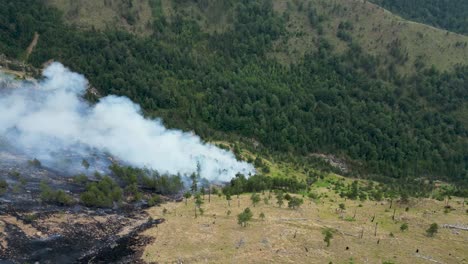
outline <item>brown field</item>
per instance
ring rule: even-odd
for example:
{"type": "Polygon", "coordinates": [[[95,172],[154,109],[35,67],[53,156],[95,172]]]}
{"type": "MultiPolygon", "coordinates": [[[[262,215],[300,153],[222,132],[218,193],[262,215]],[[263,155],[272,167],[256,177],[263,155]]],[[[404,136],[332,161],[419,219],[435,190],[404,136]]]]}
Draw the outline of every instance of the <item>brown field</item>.
{"type": "MultiPolygon", "coordinates": [[[[148,262],[167,263],[357,263],[468,263],[468,231],[441,228],[443,224],[468,224],[468,215],[461,199],[452,199],[449,204],[456,210],[444,214],[444,202],[427,199],[421,200],[413,200],[404,205],[395,202],[391,210],[388,202],[360,202],[341,199],[326,190],[329,198],[323,198],[317,203],[306,200],[299,210],[278,207],[273,197],[268,206],[262,201],[256,207],[252,207],[249,195],[241,195],[239,208],[237,198],[233,196],[230,208],[224,197],[212,196],[210,204],[206,195],[202,208],[206,211],[203,216],[194,217],[194,204],[192,199],[187,203],[169,203],[149,209],[149,213],[155,218],[164,217],[167,221],[158,227],[148,230],[144,234],[155,238],[154,244],[147,246],[142,259],[148,262]],[[250,207],[254,214],[253,220],[244,228],[237,225],[237,216],[245,207],[250,207]],[[322,230],[327,227],[336,229],[329,248],[323,241],[322,230]],[[439,231],[433,238],[425,236],[425,231],[432,222],[439,223],[439,231]],[[342,213],[337,210],[339,202],[346,204],[346,210],[342,213]],[[399,228],[403,222],[408,223],[409,229],[403,233],[399,228]],[[259,217],[261,211],[267,216],[263,221],[259,217]],[[397,208],[394,221],[392,220],[393,208],[397,208]],[[376,221],[378,223],[376,237],[374,233],[376,221]],[[354,221],[349,221],[353,214],[357,214],[354,221]],[[370,222],[375,213],[375,222],[370,222]],[[233,213],[227,217],[228,209],[233,213]],[[363,238],[359,237],[363,229],[363,238]],[[168,211],[163,213],[164,208],[168,211]]],[[[261,197],[268,197],[268,192],[261,197]]]]}

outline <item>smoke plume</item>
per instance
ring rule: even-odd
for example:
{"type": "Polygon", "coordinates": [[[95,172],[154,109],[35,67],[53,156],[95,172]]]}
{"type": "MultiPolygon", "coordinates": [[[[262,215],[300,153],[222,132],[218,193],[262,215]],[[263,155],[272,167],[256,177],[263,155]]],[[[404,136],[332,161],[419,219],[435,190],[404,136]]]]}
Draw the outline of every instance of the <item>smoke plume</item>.
{"type": "Polygon", "coordinates": [[[112,95],[101,98],[97,104],[91,105],[82,98],[86,91],[88,83],[84,76],[72,72],[59,63],[53,63],[43,71],[44,78],[39,81],[20,81],[4,75],[0,77],[0,137],[6,142],[30,156],[39,158],[42,163],[56,164],[62,153],[70,153],[82,157],[96,157],[96,153],[106,153],[130,165],[138,167],[147,167],[163,173],[187,175],[197,171],[197,164],[200,164],[201,176],[209,180],[220,181],[227,181],[239,172],[245,174],[254,173],[254,168],[249,163],[237,161],[232,153],[203,142],[199,137],[190,133],[165,128],[160,120],[150,120],[142,116],[140,107],[127,98],[112,95]]]}

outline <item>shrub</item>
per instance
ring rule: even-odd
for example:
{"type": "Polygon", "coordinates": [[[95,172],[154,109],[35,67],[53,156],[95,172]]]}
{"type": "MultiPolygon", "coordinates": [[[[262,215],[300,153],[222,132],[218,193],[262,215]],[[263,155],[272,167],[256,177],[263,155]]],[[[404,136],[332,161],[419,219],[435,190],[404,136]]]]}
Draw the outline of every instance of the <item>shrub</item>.
{"type": "Polygon", "coordinates": [[[248,221],[250,221],[253,216],[253,214],[250,209],[251,208],[245,208],[243,212],[238,215],[238,224],[242,226],[243,227],[245,227],[248,221]]]}
{"type": "Polygon", "coordinates": [[[81,194],[80,198],[82,203],[87,206],[94,207],[112,207],[113,202],[118,202],[122,200],[122,195],[123,193],[121,188],[109,177],[105,176],[98,182],[91,183],[87,185],[85,192],[81,194]]]}
{"type": "Polygon", "coordinates": [[[9,185],[8,184],[5,180],[1,179],[3,180],[0,180],[0,195],[4,194],[7,190],[9,185]]]}
{"type": "Polygon", "coordinates": [[[407,223],[403,223],[400,227],[400,230],[403,232],[407,230],[408,230],[408,224],[407,223]]]}
{"type": "Polygon", "coordinates": [[[62,190],[52,190],[45,182],[41,182],[40,185],[41,194],[40,195],[42,201],[45,202],[50,203],[54,203],[63,206],[70,205],[74,202],[73,198],[62,190]]]}
{"type": "Polygon", "coordinates": [[[426,231],[427,236],[432,237],[438,232],[438,224],[436,223],[432,223],[428,229],[426,231]]]}
{"type": "Polygon", "coordinates": [[[162,203],[162,199],[161,199],[160,195],[153,195],[148,201],[148,205],[152,207],[153,206],[158,205],[162,203]]]}
{"type": "Polygon", "coordinates": [[[289,200],[288,205],[289,208],[296,209],[300,207],[303,203],[303,199],[295,197],[291,197],[289,200]]]}

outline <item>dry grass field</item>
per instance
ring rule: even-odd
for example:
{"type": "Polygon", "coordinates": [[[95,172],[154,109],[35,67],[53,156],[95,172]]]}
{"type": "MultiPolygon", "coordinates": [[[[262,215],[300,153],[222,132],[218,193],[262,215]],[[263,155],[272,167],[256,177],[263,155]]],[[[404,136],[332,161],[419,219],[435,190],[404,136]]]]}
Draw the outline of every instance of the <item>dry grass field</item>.
{"type": "Polygon", "coordinates": [[[233,195],[230,207],[224,197],[211,196],[211,203],[206,195],[203,206],[204,212],[203,216],[194,217],[194,200],[190,198],[188,202],[170,203],[149,209],[149,213],[155,218],[163,217],[167,222],[144,233],[155,238],[155,242],[147,247],[142,257],[146,262],[169,263],[363,263],[468,263],[468,231],[441,228],[445,224],[468,224],[467,206],[459,199],[452,199],[449,203],[455,210],[444,214],[444,202],[428,199],[412,200],[407,204],[393,203],[392,210],[388,201],[382,202],[367,201],[363,202],[342,199],[323,187],[316,192],[323,192],[329,196],[318,201],[311,201],[306,198],[304,204],[297,210],[289,209],[286,204],[279,208],[273,195],[266,205],[263,200],[269,193],[262,194],[262,201],[255,207],[251,206],[250,195],[241,195],[239,201],[233,195]],[[245,228],[237,224],[237,216],[245,207],[250,207],[254,214],[253,219],[245,228]],[[327,248],[322,230],[326,228],[332,228],[334,232],[331,245],[327,248]],[[439,225],[439,232],[433,237],[426,236],[425,230],[434,222],[439,225]],[[400,231],[401,224],[406,222],[410,228],[406,231],[400,231]],[[344,203],[346,208],[342,213],[338,208],[340,203],[344,203]],[[262,212],[266,215],[264,221],[258,216],[262,212]],[[396,207],[395,220],[391,218],[396,207]],[[378,230],[374,236],[376,222],[378,230]],[[371,221],[375,214],[375,221],[371,221]]]}

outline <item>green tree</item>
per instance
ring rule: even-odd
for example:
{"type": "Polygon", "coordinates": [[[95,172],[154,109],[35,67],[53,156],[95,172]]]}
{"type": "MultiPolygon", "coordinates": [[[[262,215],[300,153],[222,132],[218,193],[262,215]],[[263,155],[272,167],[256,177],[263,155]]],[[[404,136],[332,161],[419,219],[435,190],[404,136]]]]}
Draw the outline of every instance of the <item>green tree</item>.
{"type": "Polygon", "coordinates": [[[400,230],[403,232],[407,230],[408,230],[408,224],[407,223],[403,223],[400,227],[400,230]]]}
{"type": "Polygon", "coordinates": [[[255,207],[261,200],[261,198],[259,194],[253,193],[250,198],[252,202],[253,207],[255,207]]]}
{"type": "Polygon", "coordinates": [[[247,222],[251,220],[253,216],[253,214],[250,209],[251,208],[245,208],[243,212],[238,215],[238,224],[242,226],[242,227],[246,227],[247,222]]]}
{"type": "Polygon", "coordinates": [[[161,204],[162,202],[161,196],[156,194],[154,195],[148,200],[148,204],[150,207],[161,204]]]}
{"type": "Polygon", "coordinates": [[[190,177],[191,181],[192,179],[191,190],[194,195],[197,192],[198,188],[198,178],[197,174],[193,173],[192,173],[190,177]]]}
{"type": "Polygon", "coordinates": [[[198,192],[195,196],[195,218],[197,218],[197,209],[200,209],[202,204],[204,203],[200,194],[198,192]]]}
{"type": "Polygon", "coordinates": [[[262,211],[259,216],[260,218],[260,219],[264,220],[265,219],[265,215],[262,211]]]}
{"type": "Polygon", "coordinates": [[[427,236],[432,237],[438,232],[438,224],[436,223],[432,223],[428,229],[426,231],[427,236]]]}
{"type": "Polygon", "coordinates": [[[0,182],[0,195],[4,195],[2,194],[6,193],[7,190],[9,185],[8,184],[4,179],[1,179],[0,182]]]}
{"type": "Polygon", "coordinates": [[[333,230],[329,228],[324,228],[326,229],[322,230],[322,234],[324,235],[324,242],[326,243],[327,247],[329,247],[331,242],[331,240],[333,237],[333,230]]]}
{"type": "Polygon", "coordinates": [[[225,195],[226,199],[228,203],[229,208],[230,206],[230,201],[232,200],[231,195],[228,191],[225,195]]]}
{"type": "Polygon", "coordinates": [[[89,162],[85,159],[83,159],[82,162],[82,166],[87,170],[88,170],[90,166],[89,162]]]}
{"type": "Polygon", "coordinates": [[[344,203],[340,203],[339,205],[339,209],[342,211],[346,210],[345,209],[345,204],[344,203]]]}
{"type": "Polygon", "coordinates": [[[185,201],[185,205],[187,205],[187,203],[188,199],[192,196],[190,192],[185,192],[184,195],[185,201]]]}
{"type": "Polygon", "coordinates": [[[280,191],[276,193],[276,197],[278,206],[281,208],[284,203],[284,196],[282,191],[280,191]]]}
{"type": "Polygon", "coordinates": [[[296,197],[291,197],[289,201],[288,202],[288,207],[294,209],[298,209],[303,203],[303,199],[296,197]]]}

